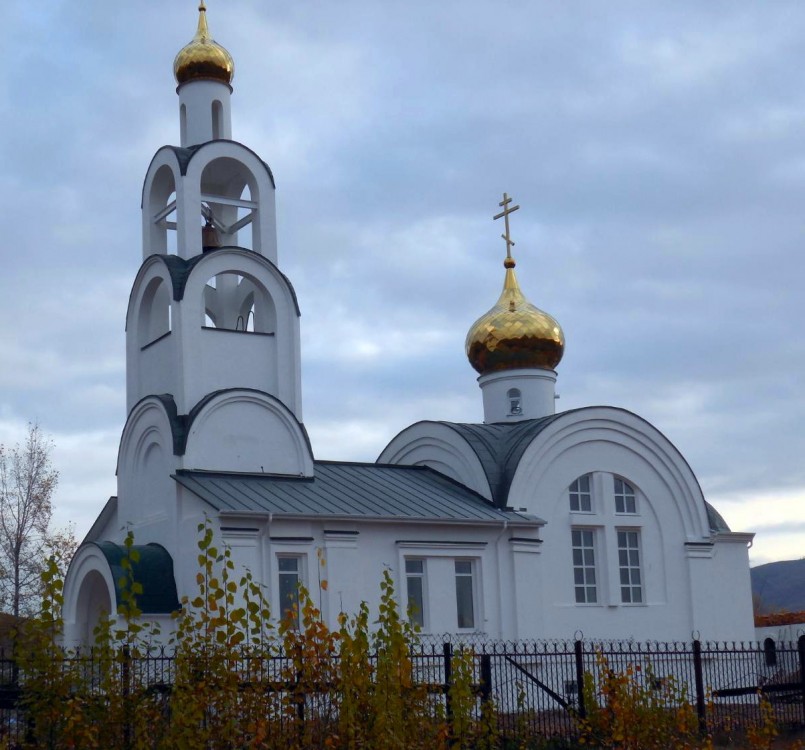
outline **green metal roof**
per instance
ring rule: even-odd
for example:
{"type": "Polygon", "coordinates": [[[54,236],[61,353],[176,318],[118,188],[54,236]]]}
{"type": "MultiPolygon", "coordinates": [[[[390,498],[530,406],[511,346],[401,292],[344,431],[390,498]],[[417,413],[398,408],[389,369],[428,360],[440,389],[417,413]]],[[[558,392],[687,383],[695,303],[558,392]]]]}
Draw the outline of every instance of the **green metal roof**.
{"type": "MultiPolygon", "coordinates": [[[[144,614],[168,614],[180,608],[178,599],[172,557],[161,544],[152,543],[144,545],[134,545],[133,549],[139,554],[139,561],[132,563],[133,579],[142,585],[143,593],[136,597],[137,605],[144,614]]],[[[124,546],[108,541],[94,542],[104,555],[110,568],[114,582],[116,601],[120,604],[122,592],[121,580],[126,574],[120,562],[129,554],[124,546]]]]}
{"type": "Polygon", "coordinates": [[[344,518],[360,520],[392,520],[505,524],[525,526],[539,526],[542,522],[534,516],[499,509],[475,492],[428,467],[315,461],[313,477],[299,477],[279,475],[208,472],[180,470],[173,476],[175,480],[222,513],[248,513],[313,518],[344,518]]]}

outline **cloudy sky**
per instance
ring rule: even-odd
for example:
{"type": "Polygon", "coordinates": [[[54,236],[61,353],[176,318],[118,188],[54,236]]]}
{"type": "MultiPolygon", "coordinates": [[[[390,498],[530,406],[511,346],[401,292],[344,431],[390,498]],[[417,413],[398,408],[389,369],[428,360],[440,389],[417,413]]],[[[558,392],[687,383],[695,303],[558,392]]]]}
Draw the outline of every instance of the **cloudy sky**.
{"type": "MultiPolygon", "coordinates": [[[[529,299],[561,321],[568,343],[559,371],[560,408],[609,403],[633,410],[657,425],[687,457],[708,497],[736,530],[755,530],[752,563],[805,555],[805,301],[805,3],[681,0],[671,3],[516,0],[338,0],[208,0],[211,32],[234,56],[233,136],[261,153],[276,174],[280,265],[293,281],[302,307],[304,417],[317,458],[374,460],[390,437],[417,418],[481,421],[481,395],[462,349],[467,328],[496,301],[503,278],[501,229],[490,220],[505,189],[523,207],[511,220],[520,282],[529,299]]],[[[5,209],[0,287],[0,443],[14,442],[34,419],[55,442],[54,461],[61,474],[55,517],[83,534],[114,488],[117,442],[125,419],[124,318],[128,292],[141,259],[139,206],[142,178],[155,149],[178,140],[178,105],[172,73],[173,57],[195,32],[195,0],[141,0],[137,3],[4,0],[0,9],[5,51],[0,82],[0,200],[5,209]]]]}

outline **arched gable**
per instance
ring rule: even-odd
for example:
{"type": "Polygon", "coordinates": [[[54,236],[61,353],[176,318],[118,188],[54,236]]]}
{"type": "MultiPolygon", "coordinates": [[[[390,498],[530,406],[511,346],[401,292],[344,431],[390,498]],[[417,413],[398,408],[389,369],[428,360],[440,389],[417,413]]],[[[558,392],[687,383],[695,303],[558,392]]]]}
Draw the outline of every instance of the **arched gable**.
{"type": "Polygon", "coordinates": [[[273,262],[261,255],[234,247],[223,247],[217,250],[198,257],[188,269],[182,292],[184,299],[202,299],[207,279],[222,273],[234,273],[249,277],[266,289],[277,310],[278,317],[277,326],[287,326],[292,329],[296,318],[300,315],[296,293],[288,278],[281,272],[273,262]]]}
{"type": "Polygon", "coordinates": [[[130,413],[121,437],[118,459],[118,504],[120,517],[135,526],[163,518],[171,514],[175,497],[175,487],[170,477],[179,465],[179,460],[176,456],[177,443],[181,442],[181,419],[175,412],[175,405],[169,396],[149,396],[137,403],[130,413]]]}
{"type": "Polygon", "coordinates": [[[153,395],[141,399],[130,411],[121,436],[118,453],[117,470],[118,476],[127,471],[136,470],[138,459],[143,457],[152,443],[156,443],[165,448],[171,455],[181,453],[176,449],[182,446],[183,442],[181,419],[177,413],[172,397],[168,395],[153,395]]]}
{"type": "Polygon", "coordinates": [[[188,417],[187,442],[183,465],[189,469],[230,472],[264,473],[294,476],[313,476],[313,456],[308,436],[303,426],[280,400],[266,393],[248,389],[230,389],[211,394],[196,405],[188,417]]]}
{"type": "MultiPolygon", "coordinates": [[[[152,255],[144,260],[136,276],[130,292],[126,316],[126,331],[132,334],[134,340],[140,346],[147,344],[148,332],[152,326],[150,322],[151,311],[155,303],[155,296],[153,291],[159,284],[164,284],[165,297],[164,302],[169,305],[171,300],[175,298],[174,284],[170,266],[166,261],[166,255],[152,255]]],[[[163,303],[162,298],[156,298],[157,302],[163,303]]],[[[167,330],[171,330],[168,324],[167,330]]]]}
{"type": "Polygon", "coordinates": [[[447,424],[431,421],[420,421],[405,429],[392,439],[377,459],[377,463],[427,466],[474,490],[487,499],[492,500],[490,485],[482,464],[473,448],[462,435],[447,424]]]}
{"type": "Polygon", "coordinates": [[[530,511],[550,517],[553,509],[541,509],[541,503],[554,503],[563,491],[579,476],[593,472],[606,472],[623,477],[636,486],[653,502],[653,510],[660,515],[671,512],[678,521],[688,541],[699,541],[710,538],[710,525],[705,501],[697,480],[683,456],[663,434],[647,421],[628,411],[609,407],[590,407],[558,415],[532,439],[520,457],[509,491],[509,504],[528,507],[530,511]],[[657,507],[657,500],[659,496],[673,507],[657,507]]]}
{"type": "Polygon", "coordinates": [[[63,612],[66,645],[71,646],[93,643],[93,632],[103,614],[113,616],[117,609],[118,604],[113,574],[106,558],[100,548],[93,542],[81,546],[72,559],[65,578],[63,612]]]}
{"type": "MultiPolygon", "coordinates": [[[[121,561],[131,553],[124,545],[108,541],[86,543],[79,548],[70,564],[65,581],[63,612],[67,645],[92,643],[94,630],[104,613],[114,619],[122,596],[121,579],[127,576],[121,561]]],[[[137,598],[138,605],[144,615],[158,615],[169,614],[180,607],[175,580],[173,561],[167,550],[160,544],[133,545],[138,559],[132,562],[132,576],[142,587],[142,592],[137,598]]]]}
{"type": "Polygon", "coordinates": [[[292,286],[271,261],[256,253],[234,248],[222,248],[203,255],[190,270],[185,284],[181,310],[182,339],[184,343],[184,401],[179,404],[187,409],[210,392],[231,387],[249,388],[274,394],[301,420],[301,361],[299,312],[292,286]],[[248,301],[248,295],[254,295],[254,331],[247,331],[249,314],[240,319],[241,298],[248,301]],[[220,303],[221,318],[216,321],[207,319],[211,301],[220,303]],[[209,285],[211,279],[216,279],[216,290],[209,285]],[[214,297],[225,290],[229,296],[214,297]]]}

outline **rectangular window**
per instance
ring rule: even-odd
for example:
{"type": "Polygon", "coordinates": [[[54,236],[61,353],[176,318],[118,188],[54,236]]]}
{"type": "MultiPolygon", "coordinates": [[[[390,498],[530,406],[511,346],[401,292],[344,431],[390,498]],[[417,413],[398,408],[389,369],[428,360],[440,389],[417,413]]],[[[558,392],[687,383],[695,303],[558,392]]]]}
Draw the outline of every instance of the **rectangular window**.
{"type": "Polygon", "coordinates": [[[616,513],[623,514],[636,514],[636,503],[634,490],[629,484],[618,478],[614,478],[614,485],[615,507],[616,513]]]}
{"type": "Polygon", "coordinates": [[[592,512],[591,489],[591,475],[587,474],[578,478],[570,485],[569,490],[570,510],[574,512],[592,512]]]}
{"type": "Polygon", "coordinates": [[[301,581],[301,558],[297,556],[278,556],[279,599],[281,618],[284,620],[290,617],[298,629],[300,620],[299,605],[299,585],[301,581]]]}
{"type": "Polygon", "coordinates": [[[643,603],[642,584],[640,566],[639,537],[639,531],[617,531],[620,578],[621,598],[622,603],[643,603]]]}
{"type": "Polygon", "coordinates": [[[457,603],[457,619],[458,629],[475,628],[474,603],[473,566],[470,560],[455,560],[456,599],[457,603]]]}
{"type": "Polygon", "coordinates": [[[572,550],[575,596],[575,602],[580,603],[597,603],[597,592],[594,537],[594,530],[572,529],[572,550]]]}
{"type": "Polygon", "coordinates": [[[424,564],[424,560],[420,559],[405,559],[405,567],[407,586],[407,608],[409,619],[412,624],[424,628],[425,599],[424,592],[425,575],[424,564]]]}

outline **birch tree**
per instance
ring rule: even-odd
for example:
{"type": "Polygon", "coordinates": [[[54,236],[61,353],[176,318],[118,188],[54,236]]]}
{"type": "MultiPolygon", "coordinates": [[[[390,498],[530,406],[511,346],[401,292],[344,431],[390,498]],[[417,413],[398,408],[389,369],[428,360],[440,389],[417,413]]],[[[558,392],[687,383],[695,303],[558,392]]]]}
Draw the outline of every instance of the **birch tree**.
{"type": "Polygon", "coordinates": [[[52,514],[52,498],[58,482],[58,473],[51,464],[52,442],[44,436],[37,424],[31,424],[24,440],[9,449],[0,444],[0,603],[4,610],[18,617],[30,614],[36,609],[40,592],[40,573],[53,546],[49,528],[52,514]]]}

